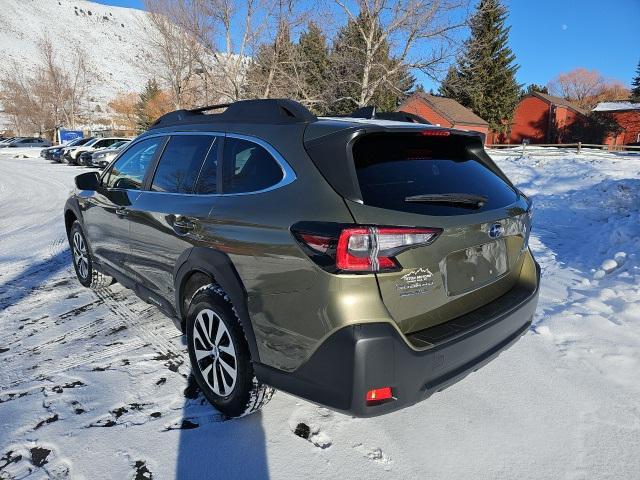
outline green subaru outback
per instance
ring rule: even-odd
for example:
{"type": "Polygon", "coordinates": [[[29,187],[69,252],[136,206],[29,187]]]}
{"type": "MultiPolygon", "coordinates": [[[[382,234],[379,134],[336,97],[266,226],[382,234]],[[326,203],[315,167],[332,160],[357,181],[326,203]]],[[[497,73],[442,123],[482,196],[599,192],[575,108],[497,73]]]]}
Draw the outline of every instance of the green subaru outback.
{"type": "Polygon", "coordinates": [[[482,139],[477,133],[437,127],[410,116],[380,115],[317,118],[301,105],[289,100],[253,100],[167,114],[127,146],[101,174],[90,172],[76,177],[77,190],[67,201],[64,217],[78,280],[89,288],[107,288],[115,280],[164,311],[186,335],[193,373],[206,398],[225,415],[240,416],[255,411],[272,397],[273,387],[354,416],[375,416],[411,405],[452,384],[489,361],[527,332],[536,308],[540,270],[528,247],[532,203],[508,180],[483,149],[482,139]],[[223,113],[204,113],[222,107],[223,113]]]}

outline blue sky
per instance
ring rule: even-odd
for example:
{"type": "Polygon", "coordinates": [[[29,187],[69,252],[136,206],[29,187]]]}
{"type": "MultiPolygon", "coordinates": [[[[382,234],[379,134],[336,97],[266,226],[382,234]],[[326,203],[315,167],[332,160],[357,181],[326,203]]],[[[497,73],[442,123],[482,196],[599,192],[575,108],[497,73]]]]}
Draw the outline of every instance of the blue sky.
{"type": "MultiPolygon", "coordinates": [[[[517,77],[519,82],[525,84],[536,83],[544,85],[558,74],[579,67],[598,70],[607,78],[615,79],[629,85],[640,59],[640,0],[505,0],[509,10],[509,22],[511,26],[510,43],[520,65],[517,77]]],[[[143,8],[143,0],[104,0],[99,3],[138,8],[143,8]]],[[[431,80],[418,76],[418,80],[428,89],[438,87],[431,80]]]]}

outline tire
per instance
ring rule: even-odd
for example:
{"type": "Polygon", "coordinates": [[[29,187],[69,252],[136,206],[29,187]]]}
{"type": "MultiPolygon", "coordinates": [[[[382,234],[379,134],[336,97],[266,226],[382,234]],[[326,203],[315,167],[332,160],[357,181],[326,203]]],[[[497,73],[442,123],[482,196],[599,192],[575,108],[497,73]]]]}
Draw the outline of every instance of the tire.
{"type": "Polygon", "coordinates": [[[241,417],[259,410],[273,397],[274,389],[261,383],[256,379],[246,337],[236,312],[224,291],[218,285],[212,284],[199,288],[193,296],[187,313],[186,328],[188,348],[193,374],[198,385],[209,402],[217,409],[228,417],[241,417]]]}
{"type": "Polygon", "coordinates": [[[105,275],[93,268],[93,263],[86,239],[85,235],[79,222],[76,220],[72,225],[69,234],[69,242],[73,259],[73,263],[77,278],[83,286],[96,290],[100,290],[105,288],[112,284],[112,277],[105,275]]]}

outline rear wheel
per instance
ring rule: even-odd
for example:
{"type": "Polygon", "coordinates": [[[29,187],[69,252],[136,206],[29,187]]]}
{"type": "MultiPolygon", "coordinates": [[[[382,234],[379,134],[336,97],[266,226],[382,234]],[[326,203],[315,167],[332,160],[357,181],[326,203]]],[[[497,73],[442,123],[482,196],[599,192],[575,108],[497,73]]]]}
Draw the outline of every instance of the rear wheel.
{"type": "Polygon", "coordinates": [[[112,277],[102,274],[94,268],[93,263],[86,239],[80,223],[76,220],[72,225],[69,234],[69,241],[72,253],[74,268],[78,279],[83,286],[97,290],[107,287],[112,284],[112,277]]]}
{"type": "Polygon", "coordinates": [[[187,315],[186,329],[190,359],[194,376],[201,390],[210,403],[220,411],[230,417],[239,417],[257,411],[271,399],[274,389],[261,383],[256,379],[246,337],[236,313],[230,301],[222,289],[216,285],[212,284],[201,288],[194,293],[187,315]]]}

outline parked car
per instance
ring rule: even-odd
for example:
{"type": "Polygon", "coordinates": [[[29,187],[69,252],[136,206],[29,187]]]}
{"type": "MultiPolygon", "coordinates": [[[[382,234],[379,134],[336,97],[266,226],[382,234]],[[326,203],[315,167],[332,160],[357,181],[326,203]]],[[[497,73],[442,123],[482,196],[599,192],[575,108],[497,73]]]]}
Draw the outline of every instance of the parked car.
{"type": "Polygon", "coordinates": [[[64,158],[71,164],[81,165],[79,156],[84,152],[90,152],[107,147],[118,141],[127,140],[129,139],[118,137],[104,137],[106,138],[97,137],[80,146],[73,146],[64,150],[64,158]]]}
{"type": "Polygon", "coordinates": [[[517,189],[484,151],[480,135],[471,132],[429,125],[369,118],[317,118],[301,105],[289,100],[251,100],[232,103],[220,114],[202,114],[208,108],[165,114],[150,130],[132,141],[106,170],[76,176],[77,191],[67,200],[64,217],[77,277],[82,285],[99,290],[116,280],[166,313],[185,334],[194,376],[206,398],[225,415],[238,416],[253,412],[268,402],[275,387],[350,415],[374,416],[409,406],[448,386],[490,361],[529,329],[537,304],[540,269],[528,248],[532,202],[517,189]]]}
{"type": "Polygon", "coordinates": [[[20,138],[22,137],[9,137],[2,140],[0,140],[0,148],[5,145],[16,139],[20,138]]]}
{"type": "Polygon", "coordinates": [[[93,153],[91,157],[93,167],[97,167],[101,169],[105,168],[118,154],[123,148],[131,142],[131,140],[127,140],[114,143],[109,147],[100,150],[93,153]]]}
{"type": "MultiPolygon", "coordinates": [[[[96,138],[94,137],[88,137],[80,139],[75,139],[66,144],[61,146],[62,147],[59,153],[57,161],[61,163],[64,161],[68,161],[67,156],[67,152],[72,149],[77,147],[82,146],[90,142],[96,138]]],[[[53,156],[57,156],[55,154],[59,152],[55,152],[53,156]]]]}
{"type": "Polygon", "coordinates": [[[51,142],[40,137],[24,137],[20,138],[17,138],[6,143],[0,144],[0,148],[26,148],[24,147],[32,148],[41,147],[39,148],[47,147],[51,147],[51,142]]]}
{"type": "Polygon", "coordinates": [[[89,138],[77,138],[66,143],[46,148],[41,151],[40,156],[46,159],[59,161],[61,151],[65,148],[71,147],[75,145],[81,145],[85,143],[91,139],[89,138]]]}

